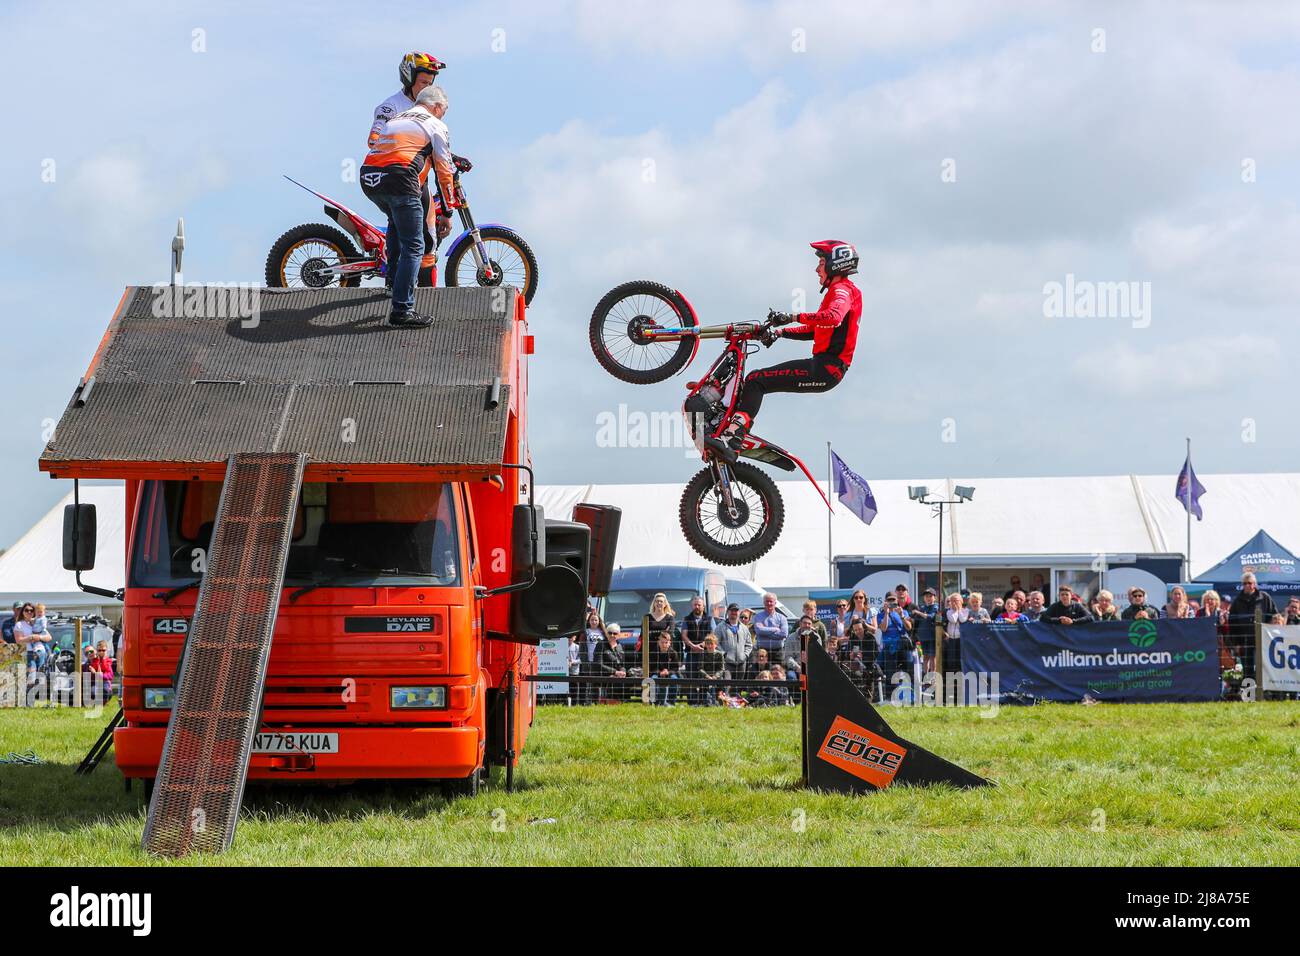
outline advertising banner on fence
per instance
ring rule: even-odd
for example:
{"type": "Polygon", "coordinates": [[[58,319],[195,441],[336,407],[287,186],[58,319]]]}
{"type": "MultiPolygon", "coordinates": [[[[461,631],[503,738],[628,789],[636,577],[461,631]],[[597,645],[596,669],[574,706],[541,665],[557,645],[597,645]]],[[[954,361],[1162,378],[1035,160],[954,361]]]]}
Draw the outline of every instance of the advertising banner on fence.
{"type": "Polygon", "coordinates": [[[1206,701],[1219,699],[1220,689],[1216,631],[1209,618],[1180,620],[1097,622],[1068,625],[1041,623],[962,624],[961,631],[962,669],[967,672],[998,673],[1001,690],[1056,701],[1080,701],[1086,695],[1101,701],[1206,701]]]}
{"type": "Polygon", "coordinates": [[[1264,625],[1262,629],[1262,652],[1259,663],[1261,690],[1300,693],[1300,625],[1264,625]]]}
{"type": "MultiPolygon", "coordinates": [[[[537,674],[542,675],[568,676],[569,671],[568,638],[540,640],[537,649],[537,674]]],[[[569,690],[568,681],[547,681],[537,683],[537,693],[545,695],[567,694],[569,690]]]]}

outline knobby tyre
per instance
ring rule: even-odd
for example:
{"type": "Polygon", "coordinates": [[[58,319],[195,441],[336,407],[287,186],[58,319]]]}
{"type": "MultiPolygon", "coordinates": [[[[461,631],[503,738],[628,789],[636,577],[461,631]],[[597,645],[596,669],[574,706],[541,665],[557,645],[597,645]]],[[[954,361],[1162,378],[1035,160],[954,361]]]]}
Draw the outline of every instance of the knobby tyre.
{"type": "Polygon", "coordinates": [[[646,341],[638,336],[641,331],[658,327],[696,327],[697,322],[684,298],[676,291],[660,283],[649,280],[634,280],[618,286],[603,296],[593,312],[589,327],[589,341],[594,354],[601,366],[617,379],[632,384],[651,384],[663,381],[680,371],[691,359],[696,341],[692,336],[674,341],[646,341]]]}
{"type": "Polygon", "coordinates": [[[742,505],[743,523],[733,527],[715,491],[713,468],[707,467],[696,474],[684,489],[679,508],[681,529],[691,547],[704,558],[723,566],[744,565],[757,560],[771,549],[781,534],[784,518],[783,501],[774,481],[759,468],[742,461],[731,466],[733,494],[742,505]]]}

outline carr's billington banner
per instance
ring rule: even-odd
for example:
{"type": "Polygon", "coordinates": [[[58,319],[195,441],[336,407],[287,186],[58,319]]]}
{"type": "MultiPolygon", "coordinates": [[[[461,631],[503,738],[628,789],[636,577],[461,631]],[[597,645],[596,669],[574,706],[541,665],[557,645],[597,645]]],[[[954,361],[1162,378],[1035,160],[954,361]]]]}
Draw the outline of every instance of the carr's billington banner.
{"type": "Polygon", "coordinates": [[[1051,701],[1078,702],[1086,695],[1101,701],[1206,701],[1219,699],[1221,677],[1218,665],[1217,636],[1213,622],[1207,618],[1180,620],[1096,622],[1067,625],[1040,622],[961,625],[962,669],[967,672],[998,673],[1001,692],[1028,694],[1051,701]]]}
{"type": "Polygon", "coordinates": [[[1262,629],[1262,652],[1259,656],[1260,686],[1264,691],[1300,692],[1300,625],[1285,626],[1277,625],[1264,625],[1262,629]]]}

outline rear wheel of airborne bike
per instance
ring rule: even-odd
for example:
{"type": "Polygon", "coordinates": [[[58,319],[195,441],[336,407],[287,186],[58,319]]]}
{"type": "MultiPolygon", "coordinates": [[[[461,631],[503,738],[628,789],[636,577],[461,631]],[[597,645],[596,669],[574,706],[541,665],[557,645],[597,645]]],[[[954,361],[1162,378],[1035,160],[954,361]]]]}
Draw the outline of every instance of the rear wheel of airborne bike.
{"type": "Polygon", "coordinates": [[[633,384],[652,384],[668,379],[688,363],[694,351],[695,339],[691,337],[674,340],[652,340],[645,334],[656,328],[695,327],[697,323],[691,309],[680,294],[660,283],[648,280],[634,280],[618,286],[606,294],[597,305],[590,320],[589,337],[591,348],[602,367],[619,380],[633,384]]]}
{"type": "Polygon", "coordinates": [[[297,226],[283,234],[273,245],[266,260],[265,277],[267,288],[325,288],[339,286],[351,288],[360,286],[361,277],[357,275],[341,278],[323,270],[348,262],[360,260],[360,255],[350,239],[342,231],[324,224],[314,223],[297,226]]]}
{"type": "Polygon", "coordinates": [[[714,466],[710,465],[696,474],[684,489],[679,508],[680,524],[687,541],[702,557],[724,566],[742,565],[753,562],[769,551],[781,534],[784,518],[783,502],[775,483],[761,470],[744,462],[716,466],[729,469],[731,490],[736,509],[734,516],[724,505],[720,491],[716,486],[714,466]]]}
{"type": "Polygon", "coordinates": [[[490,226],[479,229],[489,262],[493,268],[493,277],[489,280],[478,267],[469,241],[464,242],[449,255],[445,267],[445,284],[450,287],[479,285],[484,286],[510,285],[520,290],[529,306],[536,292],[539,279],[539,269],[535,255],[525,240],[512,230],[502,227],[490,226]]]}

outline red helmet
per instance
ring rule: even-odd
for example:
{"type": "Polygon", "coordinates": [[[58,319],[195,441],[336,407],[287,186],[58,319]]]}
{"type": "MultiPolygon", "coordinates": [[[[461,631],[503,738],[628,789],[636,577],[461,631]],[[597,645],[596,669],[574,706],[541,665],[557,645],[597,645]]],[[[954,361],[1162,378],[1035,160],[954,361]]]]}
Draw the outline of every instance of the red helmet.
{"type": "Polygon", "coordinates": [[[858,253],[852,244],[838,240],[823,240],[810,243],[817,255],[825,262],[827,276],[841,275],[846,276],[856,273],[859,261],[858,253]]]}
{"type": "Polygon", "coordinates": [[[409,90],[420,72],[430,73],[435,78],[440,70],[445,69],[446,65],[435,56],[428,53],[415,51],[406,54],[403,58],[399,68],[399,77],[403,90],[409,90]]]}

